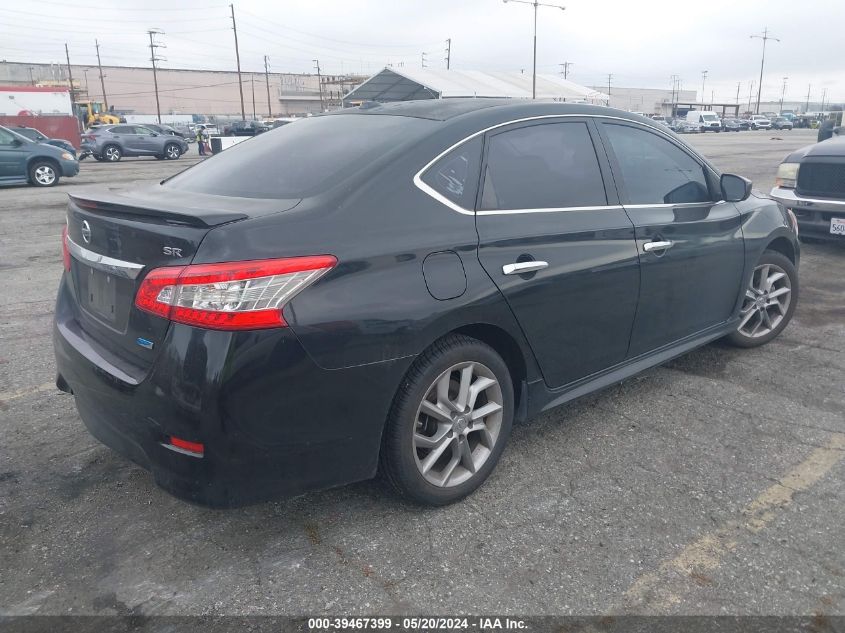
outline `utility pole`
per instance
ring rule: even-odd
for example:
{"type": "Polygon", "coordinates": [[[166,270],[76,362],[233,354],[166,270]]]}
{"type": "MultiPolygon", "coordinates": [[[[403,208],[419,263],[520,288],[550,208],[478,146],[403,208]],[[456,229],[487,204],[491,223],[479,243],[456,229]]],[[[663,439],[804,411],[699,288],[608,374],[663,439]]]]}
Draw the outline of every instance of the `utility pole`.
{"type": "Polygon", "coordinates": [[[426,68],[426,54],[427,53],[423,52],[421,54],[421,68],[426,68]]]}
{"type": "Polygon", "coordinates": [[[764,66],[766,45],[766,44],[769,39],[780,42],[780,39],[770,36],[766,26],[762,35],[751,35],[750,38],[755,39],[761,39],[763,43],[761,62],[760,76],[755,113],[759,115],[764,66]]]}
{"type": "Polygon", "coordinates": [[[451,38],[447,38],[446,42],[447,46],[446,51],[446,59],[445,57],[447,71],[448,70],[450,69],[451,51],[451,38]]]}
{"type": "Polygon", "coordinates": [[[674,118],[676,111],[676,104],[679,97],[677,90],[678,86],[679,76],[674,74],[670,77],[672,84],[671,109],[671,114],[674,118]]]}
{"type": "MultiPolygon", "coordinates": [[[[611,95],[611,88],[612,74],[609,73],[607,76],[607,92],[609,98],[611,95]]],[[[610,102],[610,100],[609,99],[608,102],[608,106],[610,102]]]]}
{"type": "Polygon", "coordinates": [[[785,93],[788,77],[783,77],[782,92],[780,102],[780,108],[779,113],[783,111],[783,105],[785,93]]]}
{"type": "Polygon", "coordinates": [[[823,91],[821,103],[820,111],[824,113],[824,108],[826,97],[827,90],[826,87],[823,91]]]}
{"type": "Polygon", "coordinates": [[[256,103],[255,92],[255,78],[254,73],[250,73],[250,78],[252,93],[253,115],[253,120],[257,119],[256,103]]]}
{"type": "Polygon", "coordinates": [[[320,111],[323,112],[323,93],[320,67],[319,60],[315,59],[313,61],[315,64],[316,69],[318,78],[318,83],[320,102],[320,111]]]}
{"type": "Polygon", "coordinates": [[[736,98],[736,102],[738,106],[739,103],[740,92],[741,86],[741,82],[738,82],[737,87],[736,98]]]}
{"type": "Polygon", "coordinates": [[[156,55],[156,49],[164,46],[160,44],[156,44],[154,40],[154,35],[163,33],[162,31],[155,29],[147,30],[150,42],[149,46],[151,51],[151,58],[153,73],[156,104],[157,112],[157,121],[160,125],[161,123],[160,103],[157,80],[157,72],[156,61],[165,59],[156,55]]]}
{"type": "Polygon", "coordinates": [[[702,73],[702,92],[701,94],[702,104],[706,98],[705,93],[705,85],[708,72],[708,70],[703,70],[702,73]]]}
{"type": "Polygon", "coordinates": [[[240,61],[238,40],[236,23],[234,9],[234,5],[230,3],[231,17],[233,25],[236,59],[240,98],[242,116],[242,120],[245,120],[245,109],[243,91],[241,68],[240,61]]]}
{"type": "Polygon", "coordinates": [[[537,18],[538,8],[541,6],[556,8],[564,11],[565,7],[561,5],[542,3],[537,0],[503,0],[504,3],[510,2],[514,2],[533,6],[534,10],[534,24],[533,47],[533,62],[532,85],[532,99],[536,99],[536,69],[537,47],[537,18]]]}
{"type": "Polygon", "coordinates": [[[102,92],[105,110],[108,111],[109,109],[107,97],[104,84],[104,78],[102,70],[98,40],[95,38],[95,45],[98,63],[99,74],[102,92]]]}
{"type": "Polygon", "coordinates": [[[66,58],[67,62],[67,67],[69,88],[69,92],[72,104],[76,101],[75,97],[75,93],[71,69],[71,65],[69,57],[69,52],[67,43],[65,43],[66,58]]]}
{"type": "Polygon", "coordinates": [[[272,118],[272,110],[270,93],[269,80],[269,58],[266,54],[264,57],[265,77],[267,96],[268,114],[268,118],[272,118]]]}
{"type": "Polygon", "coordinates": [[[808,87],[808,91],[806,100],[805,109],[804,113],[806,114],[809,110],[809,106],[811,91],[811,84],[809,84],[808,87]]]}
{"type": "Polygon", "coordinates": [[[558,65],[562,68],[561,73],[562,75],[563,73],[564,79],[568,79],[568,69],[571,65],[575,65],[571,62],[567,61],[558,65]]]}

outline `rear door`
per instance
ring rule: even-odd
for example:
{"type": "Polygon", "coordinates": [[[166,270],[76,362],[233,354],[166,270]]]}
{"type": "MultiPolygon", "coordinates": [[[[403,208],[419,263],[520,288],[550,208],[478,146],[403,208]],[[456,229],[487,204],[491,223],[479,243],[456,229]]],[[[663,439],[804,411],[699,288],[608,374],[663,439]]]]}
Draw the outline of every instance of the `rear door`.
{"type": "Polygon", "coordinates": [[[739,294],[744,264],[744,246],[739,214],[734,204],[720,200],[714,178],[701,160],[668,135],[634,123],[604,121],[600,125],[624,206],[635,226],[640,264],[640,296],[631,341],[630,357],[636,356],[674,342],[730,319],[739,294]]]}
{"type": "Polygon", "coordinates": [[[109,132],[114,140],[121,146],[125,154],[135,154],[139,153],[139,139],[134,126],[128,125],[121,125],[110,128],[109,132]]]}
{"type": "Polygon", "coordinates": [[[596,152],[595,125],[586,118],[563,118],[516,124],[493,131],[486,136],[482,184],[477,206],[476,221],[479,237],[479,254],[482,265],[506,298],[533,349],[547,385],[557,388],[625,360],[637,301],[639,269],[633,226],[616,197],[603,151],[596,152]]]}

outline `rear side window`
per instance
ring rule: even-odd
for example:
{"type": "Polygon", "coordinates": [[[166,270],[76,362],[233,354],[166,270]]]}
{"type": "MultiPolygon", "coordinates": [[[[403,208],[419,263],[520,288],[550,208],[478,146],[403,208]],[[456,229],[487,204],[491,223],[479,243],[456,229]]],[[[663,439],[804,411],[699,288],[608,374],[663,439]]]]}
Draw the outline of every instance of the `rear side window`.
{"type": "Polygon", "coordinates": [[[493,135],[489,141],[481,205],[481,210],[495,210],[600,206],[608,204],[596,153],[586,124],[582,122],[562,122],[522,127],[493,135]]]}
{"type": "Polygon", "coordinates": [[[196,165],[166,181],[164,186],[185,191],[235,197],[278,199],[307,197],[329,189],[366,168],[399,146],[422,136],[437,125],[435,121],[403,116],[351,114],[333,114],[305,118],[257,136],[227,149],[222,153],[196,165]]]}
{"type": "Polygon", "coordinates": [[[422,180],[440,194],[465,209],[474,209],[480,168],[482,145],[482,139],[480,135],[450,152],[435,163],[422,176],[422,180]]]}
{"type": "Polygon", "coordinates": [[[618,163],[629,204],[679,204],[711,201],[703,166],[685,151],[669,141],[651,132],[623,125],[604,123],[604,128],[618,163]]]}

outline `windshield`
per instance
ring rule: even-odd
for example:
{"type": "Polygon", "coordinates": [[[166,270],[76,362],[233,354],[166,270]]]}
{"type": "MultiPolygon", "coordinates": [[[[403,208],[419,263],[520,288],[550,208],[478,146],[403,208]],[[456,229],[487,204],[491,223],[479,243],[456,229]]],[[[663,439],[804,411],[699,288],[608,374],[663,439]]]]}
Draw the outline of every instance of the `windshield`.
{"type": "Polygon", "coordinates": [[[391,150],[399,143],[421,135],[436,125],[433,121],[409,117],[380,115],[349,115],[341,114],[308,118],[275,129],[233,146],[218,156],[198,164],[166,181],[164,186],[185,191],[235,197],[268,198],[300,198],[312,195],[350,177],[391,150]]]}
{"type": "Polygon", "coordinates": [[[715,121],[719,119],[715,116],[717,115],[709,114],[702,115],[702,117],[705,121],[715,121]]]}

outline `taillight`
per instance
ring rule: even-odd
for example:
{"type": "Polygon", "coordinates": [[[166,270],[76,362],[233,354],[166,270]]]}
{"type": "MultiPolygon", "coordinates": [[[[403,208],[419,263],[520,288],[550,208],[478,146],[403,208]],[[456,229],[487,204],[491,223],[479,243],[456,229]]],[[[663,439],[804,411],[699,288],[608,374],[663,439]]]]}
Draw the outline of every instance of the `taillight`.
{"type": "Polygon", "coordinates": [[[66,224],[62,230],[62,247],[63,263],[65,271],[70,271],[71,267],[71,257],[68,246],[68,229],[66,224]]]}
{"type": "Polygon", "coordinates": [[[210,329],[235,330],[260,329],[286,326],[282,313],[283,306],[305,288],[313,283],[337,264],[335,256],[317,256],[195,265],[154,269],[146,277],[137,292],[135,305],[140,309],[173,321],[210,329]]]}

